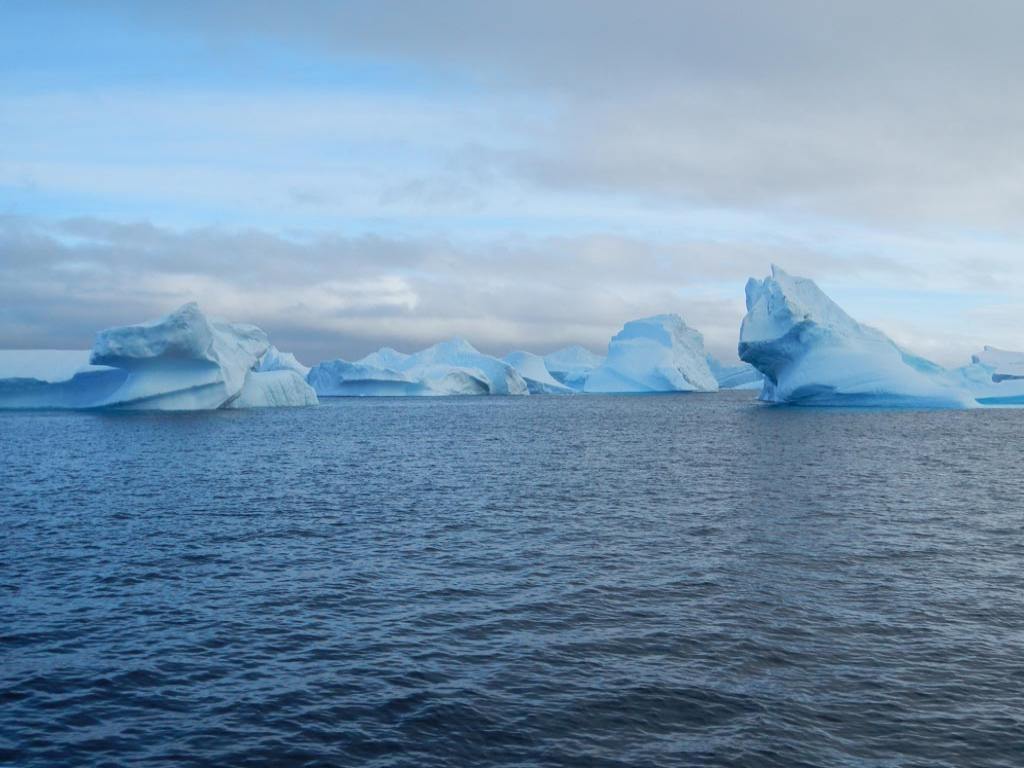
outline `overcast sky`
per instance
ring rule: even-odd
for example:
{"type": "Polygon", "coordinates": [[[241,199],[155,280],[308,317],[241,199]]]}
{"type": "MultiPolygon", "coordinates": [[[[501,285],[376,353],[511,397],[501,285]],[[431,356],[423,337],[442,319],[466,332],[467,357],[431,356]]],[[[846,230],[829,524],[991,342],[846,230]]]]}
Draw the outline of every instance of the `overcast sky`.
{"type": "Polygon", "coordinates": [[[1024,349],[1024,4],[1017,2],[684,2],[266,2],[13,2],[0,5],[0,347],[87,348],[97,328],[150,318],[195,298],[209,313],[258,324],[305,362],[362,355],[385,343],[407,351],[458,334],[494,354],[518,347],[543,352],[577,341],[599,352],[625,320],[659,312],[677,312],[703,333],[712,352],[734,360],[745,278],[767,274],[771,262],[815,280],[854,316],[883,329],[901,343],[944,364],[961,364],[982,344],[1024,349]]]}

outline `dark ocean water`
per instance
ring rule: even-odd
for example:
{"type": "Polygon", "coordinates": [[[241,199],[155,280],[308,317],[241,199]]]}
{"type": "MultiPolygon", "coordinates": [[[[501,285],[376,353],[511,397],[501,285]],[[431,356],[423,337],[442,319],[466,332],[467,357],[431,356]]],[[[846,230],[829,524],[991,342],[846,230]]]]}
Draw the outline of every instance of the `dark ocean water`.
{"type": "Polygon", "coordinates": [[[338,400],[317,408],[183,414],[0,413],[0,765],[21,766],[646,766],[1021,766],[1024,762],[1024,411],[952,412],[800,410],[759,406],[749,395],[338,400]]]}

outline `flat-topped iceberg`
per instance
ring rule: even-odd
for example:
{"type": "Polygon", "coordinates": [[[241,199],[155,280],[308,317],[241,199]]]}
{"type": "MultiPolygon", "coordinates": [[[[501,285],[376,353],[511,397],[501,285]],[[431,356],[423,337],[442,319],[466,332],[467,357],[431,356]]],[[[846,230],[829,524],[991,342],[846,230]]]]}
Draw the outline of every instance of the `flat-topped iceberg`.
{"type": "Polygon", "coordinates": [[[773,265],[771,275],[763,280],[750,279],[746,286],[747,313],[742,322],[739,346],[739,357],[766,376],[761,399],[769,402],[827,406],[966,408],[976,405],[974,398],[941,367],[905,351],[880,331],[853,320],[809,279],[793,277],[773,265]]]}
{"type": "Polygon", "coordinates": [[[508,363],[480,352],[464,340],[456,338],[430,347],[414,354],[406,355],[389,348],[384,348],[354,363],[340,359],[320,363],[311,370],[307,379],[320,396],[464,395],[529,395],[529,387],[521,375],[508,363]]]}
{"type": "MultiPolygon", "coordinates": [[[[255,326],[208,319],[193,302],[156,321],[104,330],[98,333],[87,364],[73,372],[68,378],[11,376],[0,370],[0,408],[107,408],[151,410],[205,410],[241,405],[304,405],[315,401],[315,395],[296,372],[259,373],[255,370],[270,346],[265,333],[255,326]]],[[[37,352],[26,357],[41,357],[37,352]]]]}
{"type": "Polygon", "coordinates": [[[590,351],[579,345],[573,345],[544,356],[543,361],[550,375],[558,382],[578,392],[582,392],[587,378],[593,371],[604,363],[605,358],[590,351]]]}
{"type": "Polygon", "coordinates": [[[505,356],[503,360],[514,368],[526,381],[530,394],[570,394],[576,391],[572,388],[561,383],[554,378],[546,366],[543,358],[535,354],[523,351],[514,351],[505,356]]]}
{"type": "Polygon", "coordinates": [[[685,391],[717,391],[718,384],[707,363],[702,337],[699,332],[688,327],[679,315],[667,314],[627,322],[618,334],[611,339],[606,360],[587,377],[583,391],[590,393],[631,393],[685,391]]]}

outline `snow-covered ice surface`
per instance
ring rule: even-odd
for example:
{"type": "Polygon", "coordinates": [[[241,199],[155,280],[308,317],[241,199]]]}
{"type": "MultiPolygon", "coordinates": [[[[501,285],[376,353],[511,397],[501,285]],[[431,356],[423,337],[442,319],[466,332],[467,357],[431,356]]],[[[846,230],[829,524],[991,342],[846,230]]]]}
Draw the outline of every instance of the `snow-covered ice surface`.
{"type": "Polygon", "coordinates": [[[513,351],[502,359],[514,368],[526,381],[530,394],[570,394],[576,391],[556,380],[549,371],[545,364],[544,358],[535,354],[523,351],[513,351]]]}
{"type": "MultiPolygon", "coordinates": [[[[55,365],[48,371],[38,371],[47,378],[12,376],[0,370],[0,408],[105,408],[159,410],[203,410],[227,407],[243,393],[258,363],[270,347],[265,333],[255,326],[208,319],[193,302],[158,320],[100,331],[85,366],[74,370],[69,378],[62,378],[75,359],[69,352],[58,370],[56,356],[51,362],[55,365]]],[[[275,404],[308,404],[310,388],[271,386],[268,379],[252,385],[244,402],[257,403],[273,399],[275,404]],[[273,390],[273,395],[259,393],[266,389],[273,390]]]]}
{"type": "Polygon", "coordinates": [[[339,359],[320,363],[311,370],[307,379],[320,396],[523,395],[530,394],[527,383],[514,367],[503,361],[480,352],[463,339],[453,339],[432,346],[414,354],[406,355],[389,348],[384,348],[354,363],[339,359]]]}
{"type": "Polygon", "coordinates": [[[747,363],[729,366],[722,363],[709,353],[707,360],[708,366],[718,383],[719,389],[752,390],[763,388],[764,376],[757,369],[747,363]]]}
{"type": "Polygon", "coordinates": [[[586,380],[590,373],[603,364],[605,358],[590,351],[580,345],[572,345],[544,356],[543,361],[551,376],[558,382],[576,391],[583,391],[586,380]]]}
{"type": "Polygon", "coordinates": [[[633,393],[679,391],[718,391],[718,384],[707,363],[702,337],[699,332],[688,327],[679,315],[665,314],[628,322],[611,340],[606,360],[587,377],[583,391],[590,393],[633,393]]]}
{"type": "Polygon", "coordinates": [[[738,356],[766,375],[761,399],[770,402],[823,406],[967,408],[977,405],[973,397],[944,368],[904,351],[880,331],[853,320],[809,279],[793,277],[773,265],[771,275],[763,280],[749,279],[746,288],[747,313],[742,322],[738,356]]]}

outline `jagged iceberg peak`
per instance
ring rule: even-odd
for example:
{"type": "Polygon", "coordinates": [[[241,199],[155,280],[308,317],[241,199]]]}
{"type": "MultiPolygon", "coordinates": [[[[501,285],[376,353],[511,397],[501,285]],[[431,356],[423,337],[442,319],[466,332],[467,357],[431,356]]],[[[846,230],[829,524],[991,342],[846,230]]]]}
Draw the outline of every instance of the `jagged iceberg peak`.
{"type": "Polygon", "coordinates": [[[543,363],[553,378],[560,383],[576,391],[583,391],[586,379],[590,373],[604,362],[605,358],[579,345],[572,345],[543,356],[543,363]]]}
{"type": "Polygon", "coordinates": [[[88,365],[64,381],[23,380],[7,379],[0,383],[0,407],[25,408],[111,408],[167,410],[200,410],[230,407],[236,400],[249,405],[301,405],[315,402],[315,394],[295,371],[257,372],[256,367],[270,346],[266,334],[255,326],[208,319],[193,302],[157,320],[98,332],[88,365]]]}
{"type": "Polygon", "coordinates": [[[814,405],[967,408],[976,404],[968,392],[956,383],[942,367],[906,352],[876,328],[860,324],[830,299],[812,280],[791,276],[774,265],[770,276],[762,280],[750,279],[746,286],[747,313],[740,328],[739,357],[766,375],[761,397],[766,401],[814,405]]]}
{"type": "Polygon", "coordinates": [[[505,356],[503,360],[514,368],[524,378],[531,394],[572,394],[575,390],[561,383],[554,378],[546,367],[544,358],[532,353],[524,351],[513,351],[505,356]]]}
{"type": "Polygon", "coordinates": [[[606,360],[586,378],[585,391],[609,393],[625,392],[717,391],[717,382],[707,364],[702,335],[688,326],[678,314],[664,314],[627,322],[610,342],[606,360]]]}

